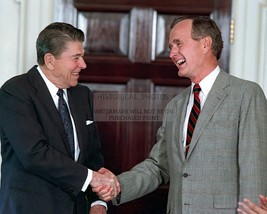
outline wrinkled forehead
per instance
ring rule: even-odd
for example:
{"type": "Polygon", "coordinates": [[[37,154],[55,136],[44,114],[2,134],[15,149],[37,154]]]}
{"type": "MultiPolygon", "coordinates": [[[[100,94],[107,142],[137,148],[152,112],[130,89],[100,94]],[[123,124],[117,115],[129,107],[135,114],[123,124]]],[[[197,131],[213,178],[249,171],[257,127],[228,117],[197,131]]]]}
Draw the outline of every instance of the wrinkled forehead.
{"type": "Polygon", "coordinates": [[[189,19],[184,19],[186,20],[183,20],[175,24],[171,30],[171,32],[178,31],[183,31],[187,30],[191,32],[193,20],[189,19]]]}
{"type": "Polygon", "coordinates": [[[171,29],[169,37],[169,42],[172,42],[173,40],[182,39],[190,37],[191,39],[192,24],[192,20],[188,19],[184,20],[181,20],[183,21],[179,22],[171,29]]]}

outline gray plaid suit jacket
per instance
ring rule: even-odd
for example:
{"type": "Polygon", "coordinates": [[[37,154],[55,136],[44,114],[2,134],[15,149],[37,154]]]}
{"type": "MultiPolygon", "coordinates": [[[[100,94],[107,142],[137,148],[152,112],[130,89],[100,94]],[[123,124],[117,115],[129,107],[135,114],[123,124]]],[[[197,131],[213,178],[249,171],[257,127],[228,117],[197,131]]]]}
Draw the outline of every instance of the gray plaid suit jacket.
{"type": "Polygon", "coordinates": [[[257,202],[258,194],[267,194],[267,101],[261,88],[255,83],[234,77],[221,70],[211,90],[199,116],[192,139],[188,155],[185,159],[182,137],[186,109],[190,93],[189,87],[170,101],[166,108],[171,110],[164,116],[161,128],[158,129],[157,142],[154,146],[148,158],[129,171],[118,176],[122,188],[120,204],[142,196],[154,190],[163,183],[170,183],[167,209],[167,213],[176,214],[227,214],[236,213],[237,203],[245,197],[257,202]]]}

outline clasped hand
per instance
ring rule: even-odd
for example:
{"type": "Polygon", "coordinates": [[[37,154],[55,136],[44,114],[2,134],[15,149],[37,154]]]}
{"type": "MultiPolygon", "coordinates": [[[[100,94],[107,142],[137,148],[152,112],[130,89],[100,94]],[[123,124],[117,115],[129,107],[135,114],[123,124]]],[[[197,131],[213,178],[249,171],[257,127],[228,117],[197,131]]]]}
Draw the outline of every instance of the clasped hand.
{"type": "Polygon", "coordinates": [[[259,195],[259,205],[257,205],[248,199],[245,198],[243,201],[238,203],[239,204],[239,208],[237,209],[238,213],[243,214],[267,214],[267,197],[262,195],[259,195]]]}
{"type": "Polygon", "coordinates": [[[112,172],[105,168],[101,168],[98,172],[94,171],[93,172],[93,176],[92,180],[90,184],[92,188],[93,192],[96,192],[100,199],[101,199],[107,202],[108,201],[112,200],[115,197],[120,193],[120,185],[117,178],[112,172]]]}

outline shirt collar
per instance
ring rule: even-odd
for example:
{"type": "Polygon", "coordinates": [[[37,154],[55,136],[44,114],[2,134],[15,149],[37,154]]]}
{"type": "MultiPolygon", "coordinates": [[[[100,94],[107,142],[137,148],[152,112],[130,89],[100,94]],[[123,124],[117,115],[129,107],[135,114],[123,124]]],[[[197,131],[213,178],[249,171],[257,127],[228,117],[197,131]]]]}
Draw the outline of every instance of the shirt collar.
{"type": "MultiPolygon", "coordinates": [[[[56,97],[57,95],[58,89],[45,75],[39,66],[37,66],[37,70],[38,70],[45,83],[47,86],[50,93],[52,97],[56,97]]],[[[66,89],[63,89],[63,90],[66,95],[66,89]]]]}
{"type": "MultiPolygon", "coordinates": [[[[201,92],[206,96],[207,96],[211,89],[220,71],[220,67],[218,65],[213,71],[202,80],[199,84],[201,88],[201,92]]],[[[195,83],[192,82],[191,87],[191,91],[192,91],[195,84],[195,83]]]]}

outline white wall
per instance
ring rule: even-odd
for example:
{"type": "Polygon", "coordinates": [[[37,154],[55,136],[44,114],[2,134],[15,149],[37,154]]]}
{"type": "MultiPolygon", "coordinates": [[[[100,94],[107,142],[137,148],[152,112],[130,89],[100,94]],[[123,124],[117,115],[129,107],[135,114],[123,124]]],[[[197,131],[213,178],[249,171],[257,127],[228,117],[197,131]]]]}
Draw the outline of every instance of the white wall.
{"type": "Polygon", "coordinates": [[[8,79],[13,76],[19,74],[26,72],[30,67],[36,64],[35,43],[37,37],[39,32],[49,23],[53,20],[53,0],[1,0],[0,5],[0,25],[1,29],[0,40],[1,53],[0,57],[1,71],[0,82],[0,86],[8,79]]]}
{"type": "Polygon", "coordinates": [[[20,10],[20,6],[18,2],[7,0],[1,0],[0,5],[0,28],[2,29],[0,35],[0,45],[1,49],[0,56],[1,71],[0,80],[0,86],[7,79],[8,79],[15,74],[17,74],[18,62],[19,50],[18,52],[19,34],[19,15],[18,11],[20,10]],[[12,19],[10,16],[12,13],[12,19]]]}
{"type": "Polygon", "coordinates": [[[232,16],[235,21],[235,35],[234,42],[231,46],[230,73],[236,76],[259,83],[262,87],[267,96],[267,66],[265,62],[267,58],[267,0],[233,0],[232,16]]]}

